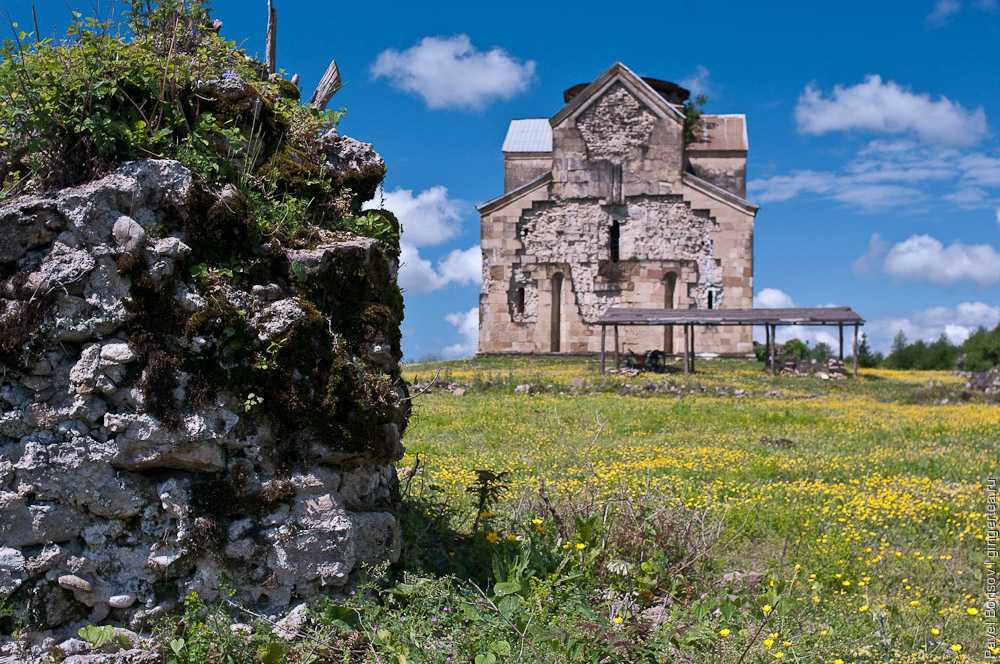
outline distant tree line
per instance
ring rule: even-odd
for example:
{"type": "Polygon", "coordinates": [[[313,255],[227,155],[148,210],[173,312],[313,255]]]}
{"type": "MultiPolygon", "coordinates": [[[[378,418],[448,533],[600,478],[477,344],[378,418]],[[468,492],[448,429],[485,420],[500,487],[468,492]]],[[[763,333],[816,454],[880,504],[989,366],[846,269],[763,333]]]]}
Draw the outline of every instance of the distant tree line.
{"type": "MultiPolygon", "coordinates": [[[[1000,366],[1000,325],[991,330],[981,326],[960,345],[952,344],[944,333],[930,344],[920,339],[910,344],[902,330],[895,336],[888,357],[880,352],[873,352],[864,333],[860,336],[857,354],[859,367],[897,369],[986,371],[993,367],[1000,366]]],[[[804,360],[813,359],[821,361],[834,356],[834,351],[828,344],[820,342],[811,348],[799,339],[792,339],[778,346],[779,360],[804,360]]],[[[766,361],[766,346],[754,344],[758,360],[766,361]]],[[[852,358],[847,356],[844,363],[851,364],[852,358]]]]}

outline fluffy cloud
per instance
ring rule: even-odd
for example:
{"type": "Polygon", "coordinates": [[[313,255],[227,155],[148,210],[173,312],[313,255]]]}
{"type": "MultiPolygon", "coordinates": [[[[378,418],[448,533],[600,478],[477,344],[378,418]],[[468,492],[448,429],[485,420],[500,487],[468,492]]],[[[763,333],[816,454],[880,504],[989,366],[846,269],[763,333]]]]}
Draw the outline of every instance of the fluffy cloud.
{"type": "MultiPolygon", "coordinates": [[[[835,352],[838,348],[839,338],[822,328],[813,326],[787,325],[776,327],[776,336],[778,343],[784,343],[793,338],[808,344],[827,343],[835,352]]],[[[779,289],[765,288],[758,292],[754,297],[754,308],[790,308],[795,306],[792,297],[779,289]]],[[[753,340],[764,344],[766,337],[764,326],[755,326],[752,333],[753,340]]],[[[824,306],[838,306],[829,304],[824,306]]]]}
{"type": "Polygon", "coordinates": [[[470,357],[478,351],[479,310],[477,306],[465,312],[451,313],[445,316],[445,320],[456,328],[463,340],[456,344],[445,347],[442,351],[443,357],[450,358],[470,357]]]}
{"type": "Polygon", "coordinates": [[[464,250],[454,249],[439,262],[438,273],[446,282],[461,285],[481,284],[482,270],[482,252],[479,244],[464,250]]]}
{"type": "Polygon", "coordinates": [[[754,308],[789,308],[794,307],[792,297],[778,289],[770,288],[765,288],[757,293],[754,299],[754,308]]]}
{"type": "Polygon", "coordinates": [[[992,245],[967,245],[957,241],[946,247],[938,240],[926,234],[915,235],[892,246],[876,233],[871,236],[868,250],[853,262],[853,271],[857,276],[870,277],[881,271],[902,281],[917,282],[928,282],[947,287],[962,281],[971,281],[986,289],[1000,282],[1000,255],[992,245]]]}
{"type": "Polygon", "coordinates": [[[449,198],[447,189],[442,186],[435,186],[416,195],[410,190],[398,188],[385,194],[383,207],[394,212],[401,224],[399,285],[410,295],[422,295],[452,285],[469,285],[481,282],[481,254],[478,245],[465,249],[455,249],[439,260],[436,268],[430,260],[420,257],[419,248],[441,244],[455,237],[461,230],[461,222],[464,209],[468,206],[462,201],[449,198]]]}
{"type": "Polygon", "coordinates": [[[1000,254],[990,245],[967,245],[957,241],[946,247],[935,238],[923,234],[913,236],[891,247],[886,254],[882,268],[887,274],[901,280],[916,282],[925,281],[948,287],[959,281],[972,281],[984,289],[1000,282],[1000,254]]]}
{"type": "MultiPolygon", "coordinates": [[[[419,247],[435,245],[449,240],[460,232],[462,214],[467,204],[461,200],[449,199],[447,187],[435,186],[414,196],[412,190],[398,188],[385,194],[383,207],[393,212],[399,220],[402,226],[401,241],[413,247],[419,247]]],[[[367,207],[376,207],[374,203],[369,203],[367,207]]]]}
{"type": "Polygon", "coordinates": [[[531,61],[522,62],[498,47],[488,51],[478,51],[472,44],[468,35],[462,34],[452,37],[425,37],[414,46],[403,51],[388,49],[379,54],[370,71],[374,79],[385,77],[398,89],[421,97],[430,109],[481,109],[497,99],[509,99],[526,90],[534,78],[536,63],[531,61]]]}
{"type": "Polygon", "coordinates": [[[954,307],[936,307],[914,313],[907,317],[871,320],[866,326],[876,341],[875,346],[884,351],[888,350],[890,342],[898,332],[902,331],[909,341],[923,340],[927,342],[935,340],[945,333],[953,344],[960,344],[974,331],[980,326],[991,329],[1000,323],[1000,305],[991,305],[981,302],[963,302],[954,307]]]}
{"type": "Polygon", "coordinates": [[[887,252],[891,245],[883,239],[879,233],[874,233],[870,239],[867,251],[856,259],[852,265],[852,270],[855,275],[861,277],[874,277],[881,271],[884,256],[887,252]]]}
{"type": "Polygon", "coordinates": [[[481,251],[478,245],[465,250],[455,249],[439,260],[436,269],[429,260],[420,257],[418,248],[401,242],[399,277],[398,282],[403,291],[410,295],[423,295],[453,284],[468,285],[481,282],[481,251]]]}
{"type": "Polygon", "coordinates": [[[829,98],[811,84],[807,86],[799,98],[795,111],[795,117],[800,131],[813,134],[825,134],[833,131],[866,130],[896,134],[913,132],[923,140],[935,144],[967,146],[979,143],[989,132],[985,111],[981,107],[971,112],[959,104],[944,97],[934,100],[927,94],[918,94],[892,81],[884,82],[879,75],[869,75],[863,82],[851,87],[835,86],[829,98]]]}

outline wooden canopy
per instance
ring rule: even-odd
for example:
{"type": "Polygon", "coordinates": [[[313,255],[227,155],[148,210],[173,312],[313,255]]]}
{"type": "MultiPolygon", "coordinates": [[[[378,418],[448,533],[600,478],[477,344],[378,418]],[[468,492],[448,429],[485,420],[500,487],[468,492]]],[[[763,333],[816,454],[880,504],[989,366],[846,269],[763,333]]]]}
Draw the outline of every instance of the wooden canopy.
{"type": "Polygon", "coordinates": [[[619,368],[618,326],[627,325],[683,325],[685,340],[683,357],[685,374],[694,370],[694,327],[700,325],[764,325],[767,333],[766,339],[772,372],[775,367],[775,332],[777,325],[836,325],[839,330],[839,357],[843,361],[843,329],[845,325],[854,325],[854,353],[853,374],[857,376],[857,357],[858,329],[865,321],[855,312],[848,307],[747,309],[639,309],[613,307],[606,312],[596,322],[601,325],[601,371],[604,372],[606,328],[613,326],[615,345],[615,368],[619,368]]]}

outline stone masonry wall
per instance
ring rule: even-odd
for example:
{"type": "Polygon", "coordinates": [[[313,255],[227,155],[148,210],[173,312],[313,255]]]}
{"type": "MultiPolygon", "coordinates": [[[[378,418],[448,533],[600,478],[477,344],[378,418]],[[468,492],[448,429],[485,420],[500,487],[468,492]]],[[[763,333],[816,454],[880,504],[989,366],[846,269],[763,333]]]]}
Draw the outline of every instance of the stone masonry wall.
{"type": "MultiPolygon", "coordinates": [[[[20,198],[0,208],[0,600],[20,614],[30,630],[110,620],[134,628],[173,608],[191,591],[210,601],[228,577],[239,601],[253,608],[286,605],[293,597],[344,586],[359,564],[397,560],[402,540],[394,511],[398,494],[393,461],[404,453],[400,441],[409,410],[397,368],[402,301],[396,282],[396,255],[372,239],[318,230],[311,245],[297,249],[249,245],[231,212],[242,207],[236,188],[209,189],[176,161],[130,162],[101,180],[49,194],[20,198]],[[204,262],[204,256],[219,249],[242,257],[238,263],[204,262]]],[[[13,628],[0,617],[0,632],[13,628]]]]}

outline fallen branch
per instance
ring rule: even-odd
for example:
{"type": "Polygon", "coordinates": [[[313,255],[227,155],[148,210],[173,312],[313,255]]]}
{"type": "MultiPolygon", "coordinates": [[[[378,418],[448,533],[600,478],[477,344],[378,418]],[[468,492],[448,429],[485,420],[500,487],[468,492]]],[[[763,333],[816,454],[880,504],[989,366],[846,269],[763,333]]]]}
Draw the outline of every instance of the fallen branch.
{"type": "Polygon", "coordinates": [[[324,111],[332,97],[342,86],[340,73],[335,60],[332,60],[314,92],[307,103],[318,111],[324,111]]]}

